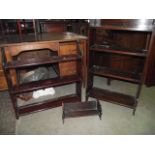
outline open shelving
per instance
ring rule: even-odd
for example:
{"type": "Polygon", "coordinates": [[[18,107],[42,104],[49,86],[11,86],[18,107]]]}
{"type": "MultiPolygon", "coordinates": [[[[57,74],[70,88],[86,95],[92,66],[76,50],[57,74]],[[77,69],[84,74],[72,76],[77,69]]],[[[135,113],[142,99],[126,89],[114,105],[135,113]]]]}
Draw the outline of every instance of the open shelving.
{"type": "Polygon", "coordinates": [[[89,34],[89,59],[88,80],[86,94],[86,101],[90,97],[124,106],[133,109],[133,113],[134,115],[138,102],[138,100],[145,77],[144,78],[145,69],[147,58],[151,44],[151,36],[153,28],[153,25],[149,24],[153,21],[146,21],[146,25],[140,25],[137,20],[103,20],[102,26],[90,27],[89,34]],[[115,91],[110,91],[112,90],[102,88],[98,88],[94,86],[94,76],[100,76],[106,78],[109,86],[112,80],[117,80],[132,83],[138,86],[137,91],[135,96],[115,91]]]}
{"type": "Polygon", "coordinates": [[[112,91],[98,88],[94,87],[89,91],[89,96],[95,98],[99,98],[97,99],[103,100],[109,102],[115,103],[121,105],[123,105],[130,108],[134,108],[133,107],[137,102],[136,98],[130,95],[128,95],[112,91]]]}
{"type": "MultiPolygon", "coordinates": [[[[81,100],[82,73],[81,74],[82,54],[79,46],[79,41],[76,42],[77,49],[76,54],[60,55],[61,56],[51,54],[52,56],[47,55],[36,57],[20,59],[19,55],[15,56],[10,60],[12,61],[8,61],[7,56],[5,50],[2,51],[3,61],[3,66],[7,81],[9,89],[10,96],[15,110],[16,116],[16,118],[20,118],[18,117],[24,115],[31,113],[44,110],[51,108],[57,107],[62,105],[62,103],[71,102],[80,102],[81,100]],[[50,65],[62,63],[67,62],[74,62],[72,61],[76,61],[76,70],[75,74],[64,76],[57,75],[56,77],[50,77],[50,75],[49,74],[47,78],[39,80],[24,82],[22,83],[19,75],[23,74],[24,72],[28,73],[29,69],[31,72],[38,67],[49,67],[50,65]],[[22,105],[17,104],[19,98],[21,99],[20,95],[32,93],[35,91],[52,87],[57,87],[66,85],[70,85],[68,84],[75,84],[75,93],[67,95],[57,97],[43,101],[31,103],[26,104],[22,105]],[[13,79],[11,76],[11,71],[15,71],[17,79],[17,83],[15,84],[13,83],[13,79]]],[[[54,52],[58,54],[58,51],[54,52]]],[[[49,71],[48,68],[47,71],[49,71]]]]}

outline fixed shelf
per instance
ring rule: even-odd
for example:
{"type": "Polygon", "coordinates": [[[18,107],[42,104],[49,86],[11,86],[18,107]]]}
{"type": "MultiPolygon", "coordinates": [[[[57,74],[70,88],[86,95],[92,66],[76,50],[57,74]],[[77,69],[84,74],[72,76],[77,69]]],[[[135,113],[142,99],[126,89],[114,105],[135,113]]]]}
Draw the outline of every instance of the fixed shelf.
{"type": "Polygon", "coordinates": [[[90,70],[91,73],[95,75],[102,76],[108,78],[112,78],[118,80],[126,81],[134,83],[140,83],[141,81],[141,75],[137,73],[126,72],[114,69],[111,68],[98,66],[94,65],[90,70]]]}
{"type": "Polygon", "coordinates": [[[128,95],[112,91],[98,88],[94,87],[89,90],[87,95],[89,95],[89,97],[97,98],[98,99],[113,103],[120,105],[126,106],[126,107],[134,109],[134,108],[137,103],[137,101],[135,97],[133,96],[128,95]]]}

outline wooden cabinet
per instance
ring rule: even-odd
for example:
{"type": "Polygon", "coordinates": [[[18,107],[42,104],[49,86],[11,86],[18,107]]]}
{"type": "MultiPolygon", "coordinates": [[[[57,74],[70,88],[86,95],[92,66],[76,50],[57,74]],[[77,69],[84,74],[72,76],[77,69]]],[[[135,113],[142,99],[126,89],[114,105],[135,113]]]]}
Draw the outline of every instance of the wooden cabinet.
{"type": "Polygon", "coordinates": [[[102,26],[96,27],[90,27],[89,44],[90,44],[89,51],[89,74],[87,92],[87,97],[93,97],[128,107],[133,109],[133,115],[135,112],[142,85],[146,80],[148,76],[149,69],[150,71],[149,64],[150,56],[153,52],[154,46],[153,42],[154,38],[154,20],[102,20],[102,26]],[[105,89],[101,89],[93,87],[93,79],[94,75],[102,76],[108,79],[108,83],[109,85],[111,80],[120,80],[126,82],[130,82],[135,84],[138,86],[135,96],[132,96],[127,94],[123,94],[116,92],[110,91],[105,89]]]}

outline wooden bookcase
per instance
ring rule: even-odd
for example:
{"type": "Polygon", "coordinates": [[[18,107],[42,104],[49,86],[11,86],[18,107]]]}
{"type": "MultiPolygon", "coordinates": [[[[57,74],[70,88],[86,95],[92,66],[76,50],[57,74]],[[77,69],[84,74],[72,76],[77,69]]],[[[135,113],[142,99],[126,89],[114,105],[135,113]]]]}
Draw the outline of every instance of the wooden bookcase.
{"type": "Polygon", "coordinates": [[[154,39],[153,30],[154,32],[153,20],[144,20],[146,21],[138,20],[102,20],[102,25],[97,27],[90,27],[89,34],[89,59],[88,80],[86,94],[86,98],[88,101],[88,97],[91,97],[118,104],[133,109],[133,115],[135,112],[143,83],[144,83],[146,76],[147,71],[148,73],[148,63],[152,46],[153,46],[152,41],[154,39]],[[135,96],[130,95],[98,88],[94,87],[93,80],[95,76],[101,76],[107,78],[107,83],[111,85],[111,80],[121,80],[121,81],[133,83],[137,85],[137,91],[135,96]]]}
{"type": "Polygon", "coordinates": [[[20,37],[16,42],[12,42],[16,36],[12,36],[13,38],[9,37],[8,42],[1,45],[3,68],[8,85],[8,89],[14,110],[17,118],[20,116],[39,111],[45,110],[51,108],[57,107],[62,105],[62,103],[75,102],[81,102],[81,97],[82,81],[84,85],[84,77],[86,69],[85,60],[86,50],[85,52],[86,46],[86,41],[87,37],[82,36],[72,33],[59,33],[57,34],[38,34],[37,39],[33,34],[31,37],[26,35],[20,43],[20,37]],[[57,87],[75,83],[75,92],[68,95],[63,96],[59,96],[55,98],[49,99],[45,101],[36,102],[28,104],[22,105],[21,106],[17,103],[19,98],[21,94],[29,93],[34,91],[51,87],[57,87]],[[57,64],[58,69],[58,73],[56,77],[48,77],[47,79],[43,79],[38,81],[31,81],[22,84],[18,76],[21,71],[25,71],[35,68],[39,66],[48,66],[53,64],[57,64]],[[45,49],[49,51],[50,55],[45,54],[45,49]],[[41,56],[36,56],[41,49],[41,56]],[[18,59],[21,54],[24,59],[18,59]],[[35,54],[31,52],[35,52],[35,54]]]}

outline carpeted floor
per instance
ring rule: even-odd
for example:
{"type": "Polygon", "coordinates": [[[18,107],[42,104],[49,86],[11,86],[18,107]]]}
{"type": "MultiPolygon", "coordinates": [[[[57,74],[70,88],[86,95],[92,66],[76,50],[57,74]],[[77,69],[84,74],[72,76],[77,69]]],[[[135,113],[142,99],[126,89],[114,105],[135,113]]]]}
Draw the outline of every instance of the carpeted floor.
{"type": "Polygon", "coordinates": [[[8,92],[1,92],[0,95],[0,134],[6,135],[10,135],[15,134],[16,122],[16,121],[13,109],[11,105],[11,102],[9,97],[8,92]]]}
{"type": "MultiPolygon", "coordinates": [[[[62,111],[61,107],[56,108],[44,111],[21,117],[19,120],[15,120],[13,111],[7,91],[0,93],[0,134],[21,134],[19,135],[28,134],[53,134],[51,135],[60,134],[58,135],[67,134],[90,134],[88,135],[97,134],[114,134],[118,135],[127,134],[155,134],[155,125],[154,121],[155,115],[155,104],[154,99],[155,91],[155,87],[148,88],[144,86],[141,94],[135,116],[132,115],[132,110],[125,107],[120,106],[106,102],[101,101],[102,109],[103,113],[101,121],[97,116],[93,116],[73,118],[65,119],[65,123],[63,126],[61,117],[62,115],[62,111]]],[[[112,86],[107,86],[105,79],[99,77],[95,77],[95,85],[102,88],[102,87],[124,92],[129,93],[134,95],[136,88],[134,84],[130,84],[118,81],[112,81],[112,86]]],[[[69,86],[61,89],[61,94],[67,91],[71,91],[74,87],[73,85],[69,85],[69,86]]],[[[83,97],[84,99],[84,92],[83,97]]]]}

